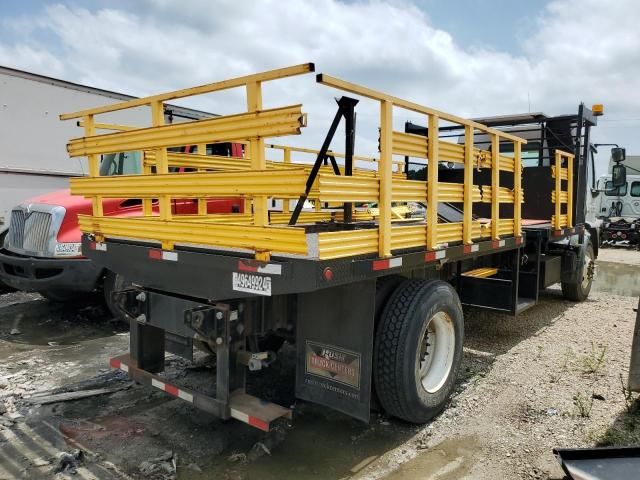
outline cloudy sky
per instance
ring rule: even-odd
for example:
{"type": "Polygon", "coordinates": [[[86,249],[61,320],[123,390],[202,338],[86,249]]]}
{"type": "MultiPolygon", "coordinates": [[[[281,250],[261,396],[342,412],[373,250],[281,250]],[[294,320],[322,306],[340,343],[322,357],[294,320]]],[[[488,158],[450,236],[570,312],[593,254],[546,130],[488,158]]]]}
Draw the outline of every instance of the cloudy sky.
{"type": "MultiPolygon", "coordinates": [[[[625,144],[629,154],[640,154],[640,3],[636,0],[554,0],[358,1],[318,0],[311,1],[165,0],[58,1],[23,0],[19,2],[4,2],[0,26],[0,64],[134,95],[144,95],[307,61],[315,61],[318,70],[459,115],[481,116],[538,111],[553,114],[576,112],[579,102],[605,104],[605,115],[594,133],[596,142],[625,144]]],[[[309,133],[296,143],[316,146],[333,113],[332,97],[339,93],[315,84],[312,76],[272,83],[265,90],[265,106],[280,106],[302,102],[309,115],[309,133]]],[[[372,154],[376,144],[376,106],[363,101],[359,107],[359,151],[372,154]]],[[[235,113],[243,108],[241,91],[193,99],[187,105],[219,113],[235,113]]],[[[397,111],[396,122],[414,118],[397,111]]]]}

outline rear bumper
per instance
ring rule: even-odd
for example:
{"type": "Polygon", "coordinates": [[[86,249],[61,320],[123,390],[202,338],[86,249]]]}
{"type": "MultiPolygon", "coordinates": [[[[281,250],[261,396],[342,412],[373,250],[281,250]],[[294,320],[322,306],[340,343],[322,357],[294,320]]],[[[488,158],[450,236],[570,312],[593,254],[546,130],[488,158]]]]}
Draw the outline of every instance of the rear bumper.
{"type": "Polygon", "coordinates": [[[0,281],[14,288],[25,291],[48,291],[91,292],[95,289],[102,272],[100,268],[88,259],[49,259],[16,255],[4,249],[0,249],[0,281]]]}

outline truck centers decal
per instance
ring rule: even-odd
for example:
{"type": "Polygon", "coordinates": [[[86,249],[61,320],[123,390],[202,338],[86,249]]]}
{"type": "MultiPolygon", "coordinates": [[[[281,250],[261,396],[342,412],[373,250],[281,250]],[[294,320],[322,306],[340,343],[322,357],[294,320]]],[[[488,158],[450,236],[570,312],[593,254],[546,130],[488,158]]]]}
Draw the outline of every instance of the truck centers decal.
{"type": "Polygon", "coordinates": [[[317,376],[358,389],[360,389],[360,372],[361,356],[359,353],[350,351],[339,347],[308,341],[306,343],[306,373],[317,376]]]}

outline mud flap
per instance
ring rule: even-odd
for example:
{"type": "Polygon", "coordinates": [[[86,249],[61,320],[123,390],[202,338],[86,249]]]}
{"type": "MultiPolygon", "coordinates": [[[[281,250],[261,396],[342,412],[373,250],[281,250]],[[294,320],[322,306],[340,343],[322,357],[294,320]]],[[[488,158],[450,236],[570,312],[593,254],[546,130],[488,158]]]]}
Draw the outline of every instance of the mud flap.
{"type": "Polygon", "coordinates": [[[359,419],[368,422],[370,414],[375,295],[375,279],[362,282],[309,292],[298,296],[297,339],[296,396],[301,399],[324,405],[359,419]]]}

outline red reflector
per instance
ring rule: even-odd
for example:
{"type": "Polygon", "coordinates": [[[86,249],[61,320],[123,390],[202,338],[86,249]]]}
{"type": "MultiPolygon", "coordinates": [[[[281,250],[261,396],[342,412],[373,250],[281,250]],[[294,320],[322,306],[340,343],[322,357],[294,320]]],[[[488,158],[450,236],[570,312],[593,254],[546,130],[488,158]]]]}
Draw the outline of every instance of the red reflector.
{"type": "Polygon", "coordinates": [[[96,250],[96,242],[91,241],[93,242],[89,242],[89,249],[92,250],[96,250]]]}
{"type": "Polygon", "coordinates": [[[326,267],[323,271],[323,278],[327,281],[331,281],[333,278],[333,272],[330,267],[326,267]]]}
{"type": "Polygon", "coordinates": [[[162,250],[156,249],[153,249],[149,250],[149,258],[157,260],[161,260],[162,258],[162,250]]]}
{"type": "Polygon", "coordinates": [[[389,263],[390,263],[389,259],[384,259],[380,260],[376,260],[372,262],[372,269],[375,271],[387,269],[389,268],[389,263]]]}
{"type": "Polygon", "coordinates": [[[269,431],[269,424],[266,422],[262,420],[255,417],[249,416],[248,419],[248,424],[261,430],[267,432],[269,431]]]}
{"type": "Polygon", "coordinates": [[[174,396],[179,396],[179,391],[177,387],[165,383],[164,386],[164,390],[168,393],[174,396]]]}
{"type": "Polygon", "coordinates": [[[240,271],[253,272],[257,272],[258,270],[258,265],[254,266],[246,264],[242,261],[238,261],[238,270],[240,271]]]}

